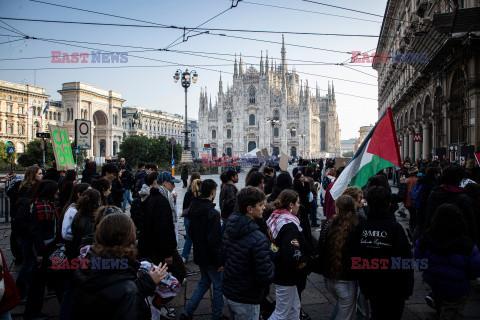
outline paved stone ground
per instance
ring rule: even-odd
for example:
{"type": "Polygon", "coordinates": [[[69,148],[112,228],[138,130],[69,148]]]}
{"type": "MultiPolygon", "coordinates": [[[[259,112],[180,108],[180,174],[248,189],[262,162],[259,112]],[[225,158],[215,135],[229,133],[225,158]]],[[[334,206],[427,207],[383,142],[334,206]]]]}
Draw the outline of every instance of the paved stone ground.
{"type": "MultiPolygon", "coordinates": [[[[324,283],[323,276],[312,273],[308,278],[307,285],[305,290],[302,295],[302,308],[311,316],[312,320],[328,319],[335,302],[332,296],[326,289],[324,283]]],[[[426,305],[424,298],[430,287],[421,280],[421,272],[417,270],[415,273],[415,281],[414,294],[406,301],[406,305],[402,320],[412,320],[429,319],[433,314],[433,310],[426,305]]],[[[187,262],[186,269],[189,274],[180,292],[170,304],[170,306],[175,307],[178,317],[188,302],[192,295],[200,278],[198,266],[191,262],[187,262]]],[[[4,253],[13,273],[15,278],[20,266],[12,265],[12,257],[10,250],[9,238],[10,230],[9,224],[4,223],[0,223],[0,247],[4,253]]],[[[480,289],[472,289],[470,297],[468,301],[464,312],[466,319],[480,319],[480,289]]],[[[196,312],[194,319],[211,319],[211,291],[208,291],[196,312]]],[[[50,296],[45,302],[43,312],[50,315],[52,319],[57,319],[59,307],[57,300],[54,296],[50,296]]],[[[178,200],[178,205],[181,209],[181,206],[186,189],[182,188],[181,184],[177,184],[178,200]]],[[[179,252],[181,253],[184,241],[182,236],[185,232],[183,225],[183,221],[180,221],[179,252]]],[[[14,319],[21,319],[24,306],[20,306],[13,310],[12,315],[14,319]]],[[[244,179],[247,172],[242,172],[239,176],[240,180],[238,186],[241,189],[245,184],[244,179]]],[[[211,175],[209,176],[203,176],[202,179],[214,179],[220,185],[219,175],[211,175]]],[[[408,225],[408,220],[398,217],[399,222],[404,226],[408,225]]],[[[270,292],[274,294],[274,285],[272,285],[270,292]]],[[[218,207],[218,196],[215,201],[218,207]]],[[[223,314],[227,315],[226,309],[223,314]]]]}

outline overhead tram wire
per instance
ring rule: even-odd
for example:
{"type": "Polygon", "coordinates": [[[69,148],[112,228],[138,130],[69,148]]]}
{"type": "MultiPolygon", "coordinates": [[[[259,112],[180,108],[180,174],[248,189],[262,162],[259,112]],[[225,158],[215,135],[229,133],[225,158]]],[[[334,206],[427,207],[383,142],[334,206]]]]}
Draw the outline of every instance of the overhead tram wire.
{"type": "Polygon", "coordinates": [[[0,45],[5,44],[11,43],[19,41],[23,41],[25,39],[14,39],[16,40],[4,41],[6,42],[1,42],[0,45]]]}
{"type": "MultiPolygon", "coordinates": [[[[199,66],[200,65],[188,64],[179,63],[152,58],[130,55],[134,57],[147,60],[156,61],[178,66],[184,66],[195,67],[193,68],[204,70],[216,72],[222,72],[226,74],[233,74],[232,72],[215,69],[208,68],[199,66]]],[[[42,41],[51,42],[53,43],[62,44],[70,46],[84,48],[92,50],[99,50],[101,49],[75,45],[77,44],[66,44],[49,40],[38,40],[42,41]]],[[[336,91],[336,94],[345,95],[364,99],[371,100],[377,100],[377,99],[349,94],[336,91]]],[[[119,66],[116,68],[124,68],[130,66],[119,66]]],[[[35,69],[33,68],[27,70],[40,70],[39,68],[35,69]]],[[[95,67],[98,68],[109,68],[107,67],[95,67]]],[[[87,67],[76,67],[79,68],[89,68],[87,67]]],[[[308,88],[313,90],[312,86],[308,88]]],[[[321,91],[325,91],[327,90],[319,89],[321,91]]],[[[59,68],[52,68],[55,69],[61,69],[59,68]]],[[[53,69],[48,69],[51,70],[53,69]]]]}
{"type": "Polygon", "coordinates": [[[151,24],[153,25],[164,26],[168,27],[168,25],[158,23],[139,19],[122,16],[106,13],[90,10],[72,7],[48,2],[36,0],[29,0],[29,1],[43,4],[48,5],[65,8],[80,11],[96,14],[101,15],[113,17],[123,19],[151,24]]]}
{"type": "Polygon", "coordinates": [[[367,73],[356,69],[350,67],[344,64],[340,64],[340,66],[342,66],[352,70],[363,74],[371,77],[378,78],[378,76],[370,74],[367,73]]]}
{"type": "MultiPolygon", "coordinates": [[[[50,42],[58,44],[67,45],[69,46],[80,47],[92,50],[100,50],[91,47],[79,46],[75,44],[71,44],[67,42],[79,43],[76,41],[72,41],[54,40],[50,40],[42,38],[35,38],[35,40],[50,42]]],[[[373,84],[362,82],[346,79],[338,78],[334,78],[330,77],[330,78],[341,81],[351,82],[364,85],[372,86],[376,86],[376,84],[373,84]]],[[[217,57],[213,57],[198,55],[190,53],[182,53],[184,54],[203,57],[217,60],[226,61],[232,63],[234,62],[229,59],[221,58],[217,57]]],[[[143,59],[162,62],[167,63],[173,63],[173,62],[157,59],[139,56],[133,55],[129,55],[129,56],[138,58],[143,59]]],[[[326,77],[318,74],[308,73],[299,71],[295,71],[298,73],[321,77],[326,77]]],[[[101,45],[109,45],[107,44],[103,44],[95,43],[101,45]]],[[[155,49],[150,51],[156,51],[155,49]]]]}
{"type": "MultiPolygon", "coordinates": [[[[383,15],[367,12],[349,8],[343,7],[325,3],[309,0],[300,0],[304,2],[305,2],[334,8],[344,10],[362,14],[379,17],[383,19],[384,17],[383,15]]],[[[409,23],[407,22],[409,21],[401,20],[403,19],[391,18],[387,18],[389,19],[396,20],[409,23]]]]}
{"type": "Polygon", "coordinates": [[[261,6],[277,8],[289,10],[294,11],[309,13],[323,15],[337,17],[348,19],[363,21],[368,22],[379,23],[383,23],[380,21],[371,20],[359,18],[347,16],[333,14],[315,11],[287,7],[268,4],[259,3],[247,1],[242,1],[243,3],[261,6]]]}
{"type": "Polygon", "coordinates": [[[11,28],[13,30],[7,29],[3,27],[2,28],[18,34],[21,35],[26,36],[26,34],[25,34],[12,26],[3,21],[0,20],[0,22],[11,28]]]}
{"type": "Polygon", "coordinates": [[[0,20],[9,20],[31,22],[53,23],[68,24],[91,25],[102,26],[123,27],[146,28],[179,29],[177,30],[209,31],[209,35],[213,31],[233,32],[244,33],[254,33],[277,34],[305,35],[314,36],[328,36],[349,37],[386,38],[412,38],[444,39],[448,38],[444,36],[440,37],[405,36],[395,35],[381,35],[359,34],[331,33],[306,32],[286,31],[264,30],[240,29],[216,28],[185,27],[173,26],[163,26],[141,25],[127,24],[105,23],[91,22],[73,21],[57,20],[35,19],[0,17],[0,20]]]}

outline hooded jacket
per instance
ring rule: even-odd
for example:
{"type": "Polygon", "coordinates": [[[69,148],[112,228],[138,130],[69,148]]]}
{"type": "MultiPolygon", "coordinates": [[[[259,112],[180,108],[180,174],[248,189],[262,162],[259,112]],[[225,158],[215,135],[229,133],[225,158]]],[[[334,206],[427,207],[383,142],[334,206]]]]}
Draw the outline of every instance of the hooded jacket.
{"type": "Polygon", "coordinates": [[[470,199],[464,192],[464,189],[456,186],[443,184],[443,185],[434,188],[430,194],[426,209],[424,229],[425,231],[429,227],[437,209],[440,205],[449,203],[451,204],[455,204],[461,211],[467,224],[470,239],[475,240],[477,235],[476,222],[470,199]]]}
{"type": "Polygon", "coordinates": [[[142,229],[141,231],[142,237],[138,240],[142,242],[139,246],[143,247],[145,257],[150,259],[156,264],[171,256],[175,253],[177,245],[175,230],[172,212],[169,201],[162,195],[157,187],[155,187],[150,190],[150,197],[147,201],[146,205],[145,218],[142,222],[142,229]]]}
{"type": "Polygon", "coordinates": [[[467,295],[470,291],[470,280],[480,276],[480,255],[478,249],[470,239],[465,236],[456,239],[450,240],[445,243],[439,243],[434,240],[428,234],[419,240],[417,240],[414,251],[415,258],[420,259],[428,259],[428,267],[423,273],[423,278],[431,287],[434,292],[440,293],[449,296],[460,296],[467,295]]]}
{"type": "Polygon", "coordinates": [[[223,220],[227,220],[232,213],[234,212],[236,205],[236,197],[238,190],[236,186],[234,184],[230,183],[224,183],[220,194],[220,198],[219,200],[221,212],[221,217],[223,220]]]}
{"type": "Polygon", "coordinates": [[[412,259],[411,247],[403,228],[399,223],[392,219],[389,211],[376,211],[370,210],[365,221],[361,219],[355,230],[353,243],[355,244],[351,254],[352,259],[363,259],[356,263],[352,263],[353,276],[359,280],[361,290],[367,298],[394,297],[401,299],[406,299],[413,293],[414,275],[414,269],[409,267],[405,269],[399,268],[392,268],[392,259],[412,259]],[[387,268],[383,269],[378,265],[378,261],[372,259],[388,259],[387,268]],[[377,266],[374,267],[373,261],[377,261],[377,266]]]}
{"type": "Polygon", "coordinates": [[[187,216],[190,220],[190,225],[188,230],[188,234],[192,240],[194,253],[194,262],[200,266],[212,266],[219,267],[221,266],[219,253],[222,235],[221,237],[220,213],[215,209],[215,205],[211,200],[198,197],[193,199],[190,209],[187,216]]]}
{"type": "Polygon", "coordinates": [[[259,304],[262,300],[264,296],[265,290],[273,281],[274,275],[274,266],[269,248],[269,242],[265,236],[259,229],[256,223],[249,217],[233,213],[227,221],[221,249],[221,260],[224,270],[222,285],[223,294],[229,299],[238,303],[259,304]]]}
{"type": "Polygon", "coordinates": [[[135,265],[128,265],[127,269],[113,269],[109,270],[91,269],[79,269],[75,274],[75,279],[76,291],[70,319],[74,320],[93,319],[111,320],[151,319],[151,314],[148,306],[145,301],[146,297],[154,294],[155,284],[150,276],[146,275],[141,278],[137,277],[137,269],[135,265]]]}

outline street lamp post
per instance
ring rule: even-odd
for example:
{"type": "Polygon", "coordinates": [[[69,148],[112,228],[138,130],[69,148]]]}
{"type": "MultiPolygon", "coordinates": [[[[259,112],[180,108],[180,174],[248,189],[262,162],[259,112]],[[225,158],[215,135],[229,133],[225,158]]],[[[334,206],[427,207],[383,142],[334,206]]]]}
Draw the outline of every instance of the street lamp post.
{"type": "MultiPolygon", "coordinates": [[[[290,145],[292,146],[290,146],[292,149],[293,143],[293,133],[296,132],[296,128],[292,128],[290,129],[289,129],[291,136],[290,143],[291,141],[290,145]]],[[[290,151],[292,157],[293,159],[293,156],[291,150],[290,151]]]]}
{"type": "Polygon", "coordinates": [[[305,145],[304,140],[306,139],[304,139],[306,136],[306,134],[300,134],[300,136],[302,139],[302,157],[305,158],[305,145]]]}
{"type": "Polygon", "coordinates": [[[197,72],[193,69],[190,73],[187,68],[183,73],[179,68],[173,77],[175,84],[181,79],[181,84],[185,91],[185,125],[184,136],[185,134],[184,141],[184,150],[182,153],[182,157],[181,162],[192,162],[191,157],[189,150],[189,139],[188,135],[189,133],[188,129],[187,112],[187,95],[188,89],[191,84],[191,82],[196,83],[198,78],[197,72]]]}
{"type": "Polygon", "coordinates": [[[275,125],[279,123],[281,121],[277,118],[279,117],[274,116],[276,117],[268,118],[267,121],[271,124],[272,128],[272,155],[276,154],[275,153],[274,135],[274,131],[275,125]]]}

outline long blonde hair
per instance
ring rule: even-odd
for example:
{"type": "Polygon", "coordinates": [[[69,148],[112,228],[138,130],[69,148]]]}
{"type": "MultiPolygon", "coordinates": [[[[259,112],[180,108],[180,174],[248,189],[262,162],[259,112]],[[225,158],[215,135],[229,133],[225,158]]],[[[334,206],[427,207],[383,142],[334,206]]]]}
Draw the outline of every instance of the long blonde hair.
{"type": "Polygon", "coordinates": [[[345,266],[344,267],[342,262],[343,248],[350,234],[354,229],[358,223],[358,218],[355,209],[355,201],[350,195],[342,195],[336,200],[335,205],[339,212],[333,216],[327,235],[328,246],[330,253],[330,277],[334,279],[339,279],[341,276],[345,266]]]}
{"type": "Polygon", "coordinates": [[[191,190],[195,198],[200,196],[200,192],[201,184],[202,183],[201,179],[196,179],[192,181],[191,186],[191,190]]]}

